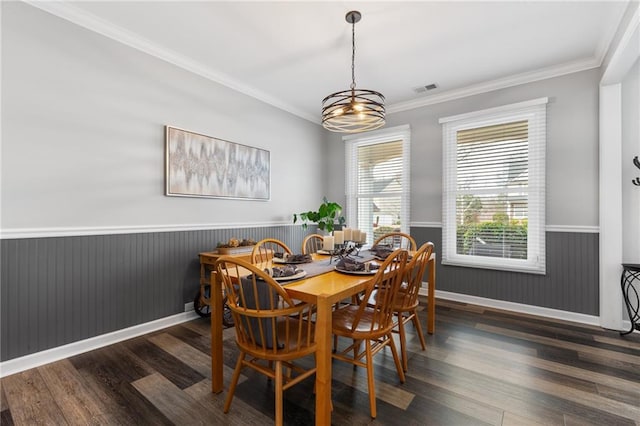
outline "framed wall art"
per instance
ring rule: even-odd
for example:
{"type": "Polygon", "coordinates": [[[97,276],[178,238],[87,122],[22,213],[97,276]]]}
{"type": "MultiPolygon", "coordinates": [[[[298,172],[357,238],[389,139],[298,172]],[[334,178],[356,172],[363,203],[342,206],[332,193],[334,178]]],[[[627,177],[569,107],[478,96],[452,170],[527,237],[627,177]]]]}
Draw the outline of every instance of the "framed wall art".
{"type": "Polygon", "coordinates": [[[270,200],[270,152],[265,150],[223,140],[166,125],[166,196],[225,198],[253,200],[270,200]]]}

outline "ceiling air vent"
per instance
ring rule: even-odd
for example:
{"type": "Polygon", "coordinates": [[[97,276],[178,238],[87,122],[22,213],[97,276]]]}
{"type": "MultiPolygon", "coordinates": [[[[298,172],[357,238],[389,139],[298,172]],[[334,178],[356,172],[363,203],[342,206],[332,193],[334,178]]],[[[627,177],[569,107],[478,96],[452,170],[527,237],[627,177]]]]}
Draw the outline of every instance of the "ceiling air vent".
{"type": "Polygon", "coordinates": [[[427,85],[418,87],[413,90],[417,93],[424,93],[428,91],[436,89],[438,87],[437,84],[433,83],[427,85]]]}

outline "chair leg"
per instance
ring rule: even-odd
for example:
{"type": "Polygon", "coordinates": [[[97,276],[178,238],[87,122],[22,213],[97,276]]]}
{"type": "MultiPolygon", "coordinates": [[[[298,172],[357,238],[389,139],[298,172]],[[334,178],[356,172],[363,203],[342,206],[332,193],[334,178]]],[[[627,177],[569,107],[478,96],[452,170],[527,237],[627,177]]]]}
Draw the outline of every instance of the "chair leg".
{"type": "Polygon", "coordinates": [[[400,337],[400,343],[401,355],[403,370],[406,372],[408,369],[408,359],[406,347],[406,334],[404,324],[404,317],[402,312],[398,312],[398,329],[400,337]]]}
{"type": "Polygon", "coordinates": [[[424,335],[419,320],[417,311],[413,311],[415,312],[412,312],[413,318],[412,318],[414,326],[419,337],[423,351],[426,350],[426,343],[424,335]]]}
{"type": "Polygon", "coordinates": [[[390,345],[396,366],[401,383],[405,383],[405,375],[401,365],[400,361],[393,337],[391,332],[389,332],[388,337],[389,341],[389,345],[390,345]]]}
{"type": "MultiPolygon", "coordinates": [[[[353,347],[353,359],[356,360],[359,354],[360,349],[361,347],[362,341],[356,340],[354,338],[353,342],[354,346],[353,347]]],[[[357,368],[356,364],[353,364],[355,370],[357,368]]]]}
{"type": "Polygon", "coordinates": [[[366,356],[366,365],[367,371],[368,385],[370,408],[370,413],[372,418],[376,418],[377,414],[376,403],[375,389],[374,372],[374,367],[372,359],[371,343],[370,340],[366,340],[365,344],[366,356]]]}
{"type": "Polygon", "coordinates": [[[275,393],[276,407],[275,424],[278,426],[283,426],[283,380],[282,365],[281,361],[276,361],[275,372],[275,393]]]}
{"type": "Polygon", "coordinates": [[[235,369],[233,374],[228,393],[225,403],[224,408],[224,413],[228,413],[232,400],[234,396],[236,386],[239,379],[240,374],[246,354],[243,352],[241,352],[238,358],[235,369]]]}

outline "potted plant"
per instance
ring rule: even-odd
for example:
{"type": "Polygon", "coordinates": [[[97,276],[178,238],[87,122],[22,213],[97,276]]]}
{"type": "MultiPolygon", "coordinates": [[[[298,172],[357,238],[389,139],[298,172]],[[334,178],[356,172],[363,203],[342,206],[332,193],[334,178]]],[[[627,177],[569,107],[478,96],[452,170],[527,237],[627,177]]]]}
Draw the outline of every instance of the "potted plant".
{"type": "Polygon", "coordinates": [[[325,231],[330,233],[334,230],[334,226],[336,223],[341,226],[345,225],[346,219],[341,215],[342,209],[340,204],[333,202],[329,202],[326,197],[323,197],[323,202],[319,207],[317,211],[309,211],[293,215],[293,223],[297,222],[299,218],[302,222],[302,226],[305,231],[308,227],[308,223],[316,223],[319,230],[325,231]]]}

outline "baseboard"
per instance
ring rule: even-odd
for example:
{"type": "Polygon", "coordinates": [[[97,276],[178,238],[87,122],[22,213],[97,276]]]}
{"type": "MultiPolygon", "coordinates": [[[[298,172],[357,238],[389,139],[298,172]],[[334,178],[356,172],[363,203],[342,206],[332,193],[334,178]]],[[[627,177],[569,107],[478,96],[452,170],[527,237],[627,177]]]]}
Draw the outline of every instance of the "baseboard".
{"type": "MultiPolygon", "coordinates": [[[[2,362],[0,362],[0,377],[4,377],[46,364],[53,362],[126,340],[135,337],[175,325],[198,318],[198,316],[193,310],[193,303],[191,303],[191,312],[185,312],[127,328],[54,348],[17,358],[2,362]]],[[[185,309],[188,304],[185,304],[185,309]]]]}
{"type": "MultiPolygon", "coordinates": [[[[623,326],[623,332],[624,332],[628,331],[631,327],[631,322],[628,320],[623,320],[622,324],[623,326]]],[[[640,334],[640,330],[635,328],[631,334],[637,333],[640,334]]],[[[619,330],[615,330],[613,331],[617,331],[619,330]]]]}
{"type": "MultiPolygon", "coordinates": [[[[522,313],[557,319],[584,324],[600,326],[600,320],[598,316],[589,315],[566,311],[512,302],[498,300],[444,291],[436,290],[435,296],[442,299],[471,304],[493,308],[522,313]]],[[[420,291],[421,295],[427,296],[427,283],[423,283],[423,287],[420,291]]]]}

